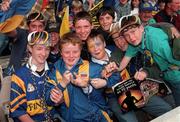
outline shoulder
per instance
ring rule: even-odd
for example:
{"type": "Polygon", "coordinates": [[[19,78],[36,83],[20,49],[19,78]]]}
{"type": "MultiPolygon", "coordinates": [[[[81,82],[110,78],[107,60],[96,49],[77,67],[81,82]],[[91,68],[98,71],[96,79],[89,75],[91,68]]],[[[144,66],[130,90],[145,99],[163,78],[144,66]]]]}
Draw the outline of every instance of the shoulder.
{"type": "Polygon", "coordinates": [[[145,29],[146,34],[151,37],[159,37],[157,38],[161,37],[159,38],[166,37],[167,37],[167,35],[162,29],[150,26],[146,26],[145,29]]]}
{"type": "Polygon", "coordinates": [[[27,76],[28,76],[28,72],[29,70],[26,66],[27,65],[22,66],[20,69],[16,70],[16,72],[14,74],[20,77],[24,76],[22,77],[27,76]]]}

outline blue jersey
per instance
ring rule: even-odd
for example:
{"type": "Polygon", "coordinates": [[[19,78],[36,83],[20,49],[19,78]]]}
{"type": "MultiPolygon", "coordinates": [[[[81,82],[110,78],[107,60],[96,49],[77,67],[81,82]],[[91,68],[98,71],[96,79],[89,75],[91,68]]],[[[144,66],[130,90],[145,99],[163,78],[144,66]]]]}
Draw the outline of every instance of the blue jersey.
{"type": "Polygon", "coordinates": [[[52,114],[52,107],[47,106],[46,104],[41,98],[45,97],[45,92],[47,79],[47,75],[46,75],[48,71],[44,71],[46,72],[41,76],[32,72],[27,66],[23,66],[23,67],[19,69],[16,73],[12,75],[11,92],[10,98],[11,102],[10,101],[11,107],[10,112],[11,112],[10,116],[14,119],[15,122],[20,120],[17,119],[17,118],[23,115],[27,114],[35,121],[43,121],[47,119],[47,117],[51,117],[50,114],[52,114]]]}

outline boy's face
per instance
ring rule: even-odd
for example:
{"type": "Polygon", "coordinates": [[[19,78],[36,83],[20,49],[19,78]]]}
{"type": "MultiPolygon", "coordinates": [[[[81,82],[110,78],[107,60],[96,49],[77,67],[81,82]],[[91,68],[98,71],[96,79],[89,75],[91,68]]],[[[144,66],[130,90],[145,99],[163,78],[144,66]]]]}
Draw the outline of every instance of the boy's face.
{"type": "Polygon", "coordinates": [[[102,14],[99,18],[99,21],[100,25],[104,31],[109,31],[110,27],[113,22],[113,17],[111,15],[107,14],[103,15],[102,14]]]}
{"type": "Polygon", "coordinates": [[[124,38],[123,36],[119,36],[118,38],[114,39],[114,41],[117,47],[123,51],[126,51],[128,47],[128,43],[127,42],[124,38]]]}
{"type": "Polygon", "coordinates": [[[106,55],[105,47],[105,43],[98,37],[94,37],[96,38],[92,38],[87,41],[88,49],[92,57],[93,57],[100,60],[104,59],[106,55]]]}
{"type": "Polygon", "coordinates": [[[36,44],[32,46],[29,46],[29,50],[32,56],[32,63],[36,65],[37,66],[45,64],[47,58],[48,58],[50,50],[50,47],[48,47],[44,45],[38,44],[36,44]]]}
{"type": "Polygon", "coordinates": [[[64,61],[66,66],[67,66],[67,68],[71,69],[78,61],[80,59],[81,49],[79,44],[72,45],[74,44],[71,43],[66,43],[62,45],[61,50],[61,55],[64,61]]]}
{"type": "Polygon", "coordinates": [[[143,26],[141,24],[141,26],[129,29],[125,32],[123,34],[124,37],[129,44],[136,46],[138,46],[141,42],[144,30],[143,26]]]}
{"type": "Polygon", "coordinates": [[[76,21],[75,26],[75,31],[77,35],[80,39],[84,41],[85,40],[86,40],[90,33],[92,28],[93,28],[92,24],[87,20],[83,19],[76,21]]]}
{"type": "Polygon", "coordinates": [[[39,21],[40,20],[36,20],[31,22],[30,21],[29,28],[29,32],[37,31],[40,32],[44,30],[44,26],[43,22],[39,21]]]}

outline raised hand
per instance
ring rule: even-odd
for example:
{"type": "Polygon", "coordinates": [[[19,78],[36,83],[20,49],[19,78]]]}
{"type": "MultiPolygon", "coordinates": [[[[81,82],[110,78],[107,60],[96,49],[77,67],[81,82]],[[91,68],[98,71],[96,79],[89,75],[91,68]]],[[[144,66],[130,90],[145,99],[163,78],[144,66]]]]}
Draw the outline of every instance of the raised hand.
{"type": "Polygon", "coordinates": [[[73,75],[74,73],[75,79],[71,80],[71,84],[72,83],[75,85],[83,88],[88,86],[89,82],[88,83],[89,79],[89,76],[86,74],[78,74],[74,72],[73,75]]]}
{"type": "Polygon", "coordinates": [[[67,70],[68,71],[65,71],[63,75],[62,80],[60,83],[62,86],[63,87],[65,88],[70,82],[73,78],[73,76],[71,72],[67,70]]]}
{"type": "Polygon", "coordinates": [[[104,79],[98,78],[95,78],[91,79],[91,85],[95,88],[97,89],[105,87],[107,85],[107,81],[104,79]]]}
{"type": "Polygon", "coordinates": [[[114,62],[110,62],[109,64],[105,66],[101,73],[102,77],[107,79],[109,77],[113,74],[112,73],[118,70],[118,67],[116,63],[114,62]]]}
{"type": "Polygon", "coordinates": [[[63,98],[63,94],[61,90],[58,88],[56,87],[52,89],[50,93],[50,99],[57,105],[61,104],[64,100],[63,98]]]}
{"type": "Polygon", "coordinates": [[[0,5],[0,10],[4,11],[4,12],[8,10],[9,10],[10,6],[10,2],[12,1],[8,0],[3,0],[1,4],[0,5]]]}

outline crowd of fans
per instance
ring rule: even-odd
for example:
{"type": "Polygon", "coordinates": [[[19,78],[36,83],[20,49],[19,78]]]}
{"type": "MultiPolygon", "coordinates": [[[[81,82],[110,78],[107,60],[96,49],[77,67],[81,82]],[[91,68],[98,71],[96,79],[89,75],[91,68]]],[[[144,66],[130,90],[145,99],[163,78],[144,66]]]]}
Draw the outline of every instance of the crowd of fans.
{"type": "MultiPolygon", "coordinates": [[[[138,81],[142,81],[148,77],[163,81],[168,85],[172,92],[173,98],[169,101],[174,101],[174,105],[170,104],[161,96],[153,95],[144,106],[137,110],[147,112],[151,119],[161,115],[180,105],[180,51],[175,51],[180,49],[180,0],[86,0],[49,0],[44,7],[44,2],[35,1],[33,8],[25,15],[21,24],[16,28],[7,32],[0,26],[0,56],[7,45],[10,51],[10,58],[8,66],[3,71],[4,76],[11,76],[10,109],[10,117],[16,122],[22,121],[23,122],[61,122],[109,122],[113,121],[126,122],[138,122],[139,118],[136,115],[136,111],[132,110],[124,113],[112,89],[113,85],[133,77],[138,81]],[[63,10],[69,5],[68,20],[64,21],[66,11],[63,10]],[[69,30],[66,34],[63,30],[64,22],[69,30]],[[43,7],[37,9],[39,5],[43,7]],[[126,71],[127,74],[122,74],[126,71]],[[94,26],[95,23],[99,25],[94,26]]],[[[11,10],[13,0],[2,0],[0,8],[3,15],[8,11],[11,10]]]]}

